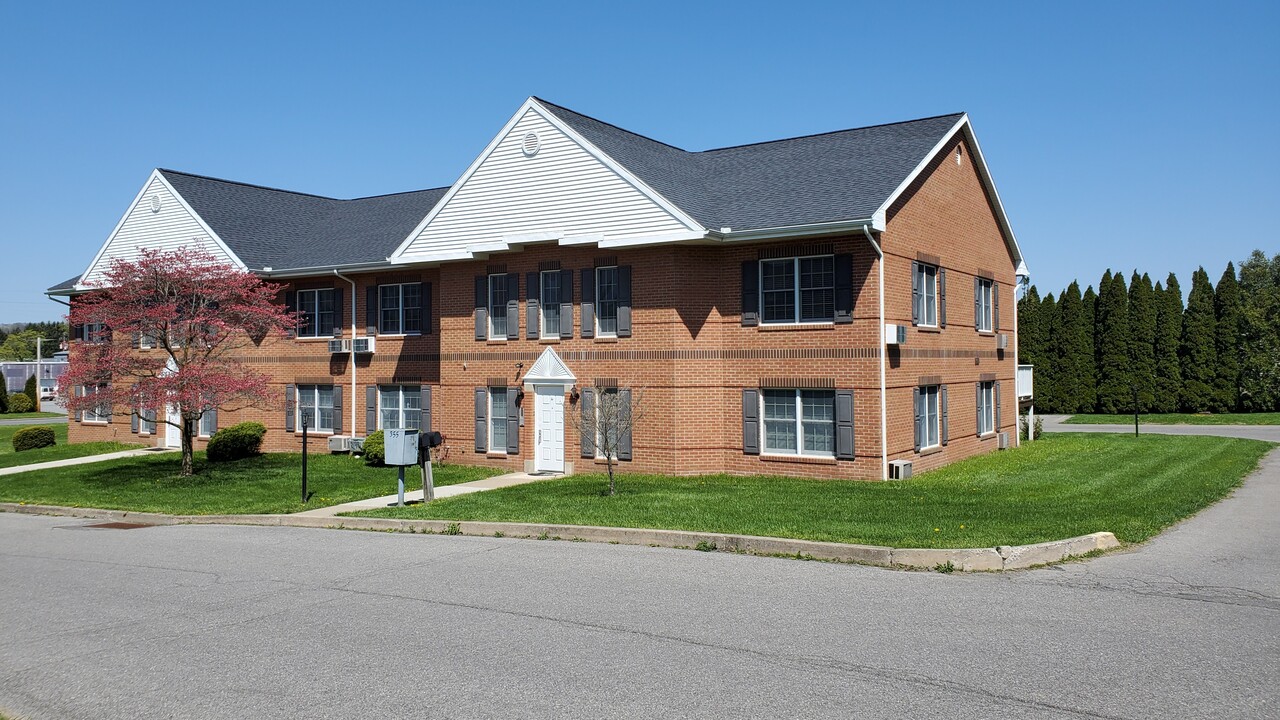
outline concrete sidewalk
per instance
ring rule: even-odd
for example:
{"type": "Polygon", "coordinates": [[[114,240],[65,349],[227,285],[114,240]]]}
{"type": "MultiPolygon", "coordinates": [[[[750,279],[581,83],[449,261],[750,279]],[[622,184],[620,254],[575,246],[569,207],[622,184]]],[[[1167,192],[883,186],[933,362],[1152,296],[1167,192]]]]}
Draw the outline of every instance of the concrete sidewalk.
{"type": "Polygon", "coordinates": [[[79,457],[5,468],[0,468],[0,476],[78,465],[105,461],[136,456],[178,451],[171,448],[139,448],[139,449],[79,457]]]}
{"type": "MultiPolygon", "coordinates": [[[[1205,425],[1140,423],[1139,434],[1200,435],[1234,437],[1275,442],[1280,442],[1280,425],[1205,425]]],[[[1064,422],[1071,415],[1043,415],[1043,432],[1088,432],[1133,433],[1133,424],[1069,424],[1064,422]]]]}
{"type": "MultiPolygon", "coordinates": [[[[476,492],[513,486],[561,476],[562,475],[536,475],[520,472],[515,472],[469,482],[435,488],[435,499],[441,499],[476,492]]],[[[383,508],[396,505],[398,497],[397,493],[383,496],[300,512],[294,515],[306,517],[335,517],[341,514],[383,508]]],[[[421,503],[423,499],[423,489],[405,491],[405,503],[421,503]]]]}

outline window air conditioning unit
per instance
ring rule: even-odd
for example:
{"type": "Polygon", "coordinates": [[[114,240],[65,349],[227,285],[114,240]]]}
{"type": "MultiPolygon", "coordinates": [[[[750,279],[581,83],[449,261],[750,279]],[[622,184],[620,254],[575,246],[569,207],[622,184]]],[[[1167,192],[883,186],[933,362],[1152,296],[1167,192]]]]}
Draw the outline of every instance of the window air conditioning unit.
{"type": "Polygon", "coordinates": [[[361,337],[352,339],[354,352],[362,354],[371,354],[375,353],[376,345],[376,337],[361,337]]]}
{"type": "Polygon", "coordinates": [[[351,350],[351,339],[334,339],[328,341],[328,349],[331,354],[349,353],[351,350]]]}
{"type": "Polygon", "coordinates": [[[329,452],[348,452],[351,448],[351,438],[347,436],[331,436],[328,440],[329,452]]]}
{"type": "Polygon", "coordinates": [[[889,463],[889,479],[894,480],[905,480],[912,478],[912,461],[908,460],[896,460],[889,463]]]}
{"type": "Polygon", "coordinates": [[[1004,333],[997,334],[997,348],[1001,350],[1006,350],[1008,347],[1008,335],[1004,333]]]}
{"type": "Polygon", "coordinates": [[[1008,432],[1002,432],[998,434],[998,449],[1003,450],[1009,448],[1009,436],[1008,432]]]}
{"type": "Polygon", "coordinates": [[[900,345],[905,344],[907,336],[907,329],[905,325],[893,324],[885,324],[884,332],[885,332],[884,340],[887,345],[900,345]]]}

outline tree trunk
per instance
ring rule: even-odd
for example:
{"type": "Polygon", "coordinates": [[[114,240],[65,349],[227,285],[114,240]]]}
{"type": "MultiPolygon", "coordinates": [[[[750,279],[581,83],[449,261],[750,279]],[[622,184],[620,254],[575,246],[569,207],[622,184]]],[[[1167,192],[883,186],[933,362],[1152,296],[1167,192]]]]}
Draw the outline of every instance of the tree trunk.
{"type": "Polygon", "coordinates": [[[615,485],[614,468],[611,456],[606,452],[606,464],[609,483],[608,496],[615,496],[615,485]]]}
{"type": "Polygon", "coordinates": [[[180,476],[185,477],[192,476],[194,472],[193,463],[193,436],[194,422],[189,418],[183,417],[181,421],[181,440],[182,462],[180,476]]]}

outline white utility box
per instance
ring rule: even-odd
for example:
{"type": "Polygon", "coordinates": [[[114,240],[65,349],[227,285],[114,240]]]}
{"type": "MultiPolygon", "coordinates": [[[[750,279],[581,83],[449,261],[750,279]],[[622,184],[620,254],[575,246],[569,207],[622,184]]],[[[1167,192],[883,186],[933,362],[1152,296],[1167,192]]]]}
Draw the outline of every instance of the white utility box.
{"type": "Polygon", "coordinates": [[[417,465],[419,453],[419,431],[415,429],[389,429],[384,431],[384,449],[385,457],[384,461],[386,465],[401,466],[417,465]]]}

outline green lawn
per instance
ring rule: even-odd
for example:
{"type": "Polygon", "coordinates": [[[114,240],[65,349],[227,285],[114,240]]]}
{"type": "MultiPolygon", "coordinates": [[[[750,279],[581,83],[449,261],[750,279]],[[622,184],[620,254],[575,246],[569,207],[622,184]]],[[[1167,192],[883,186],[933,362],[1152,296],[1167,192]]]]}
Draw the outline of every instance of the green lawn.
{"type": "Polygon", "coordinates": [[[0,426],[0,468],[4,468],[37,463],[113,452],[129,449],[137,446],[111,442],[100,442],[73,444],[67,443],[67,426],[63,424],[41,425],[53,429],[57,442],[55,446],[26,451],[19,453],[13,452],[12,437],[19,430],[27,426],[0,426]]]}
{"type": "Polygon", "coordinates": [[[904,482],[821,481],[774,477],[624,475],[619,478],[619,494],[611,498],[600,494],[607,482],[600,475],[576,476],[440,500],[421,507],[367,511],[370,516],[500,521],[677,529],[908,547],[981,547],[1049,541],[1106,530],[1126,542],[1139,542],[1225,496],[1274,444],[1233,438],[1054,433],[1021,448],[962,461],[904,482]]]}
{"type": "MultiPolygon", "coordinates": [[[[180,514],[289,513],[394,493],[398,485],[396,468],[369,468],[361,459],[343,455],[313,455],[309,458],[308,487],[313,496],[308,504],[301,503],[300,456],[296,454],[273,454],[227,463],[207,463],[202,452],[196,454],[197,476],[179,478],[180,455],[175,453],[127,458],[52,470],[0,476],[0,502],[19,502],[180,514]]],[[[493,469],[454,465],[434,467],[436,485],[448,485],[492,476],[501,472],[493,469]]],[[[406,489],[421,488],[420,474],[410,467],[406,474],[406,489]]]]}
{"type": "Polygon", "coordinates": [[[25,413],[8,413],[0,414],[0,420],[24,419],[39,418],[47,418],[66,417],[64,413],[41,412],[29,412],[25,413]]]}
{"type": "MultiPolygon", "coordinates": [[[[1151,414],[1139,415],[1139,424],[1231,425],[1280,425],[1280,413],[1229,413],[1213,414],[1171,413],[1169,414],[1151,414]]],[[[1063,422],[1070,424],[1114,424],[1133,425],[1133,414],[1082,414],[1071,416],[1063,422]]]]}

